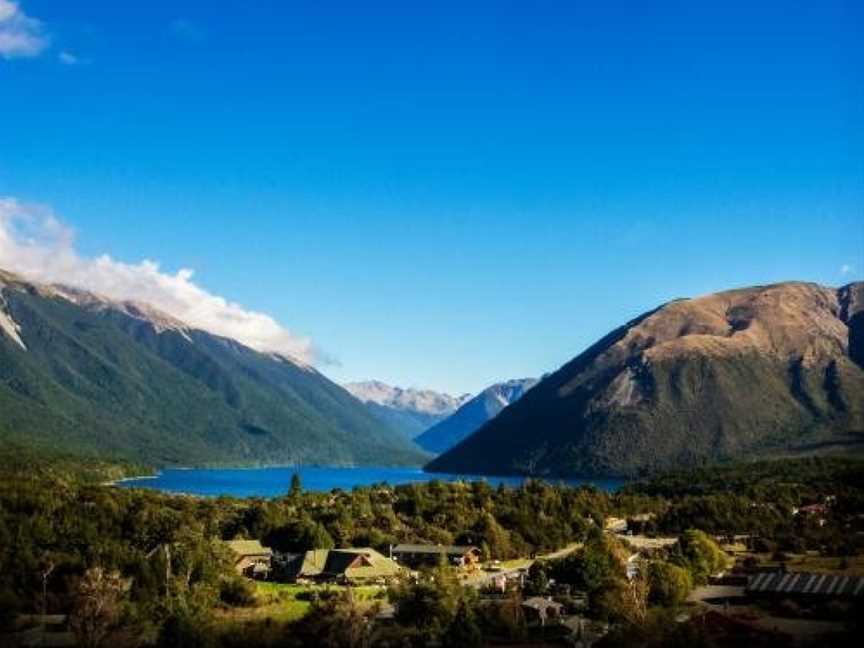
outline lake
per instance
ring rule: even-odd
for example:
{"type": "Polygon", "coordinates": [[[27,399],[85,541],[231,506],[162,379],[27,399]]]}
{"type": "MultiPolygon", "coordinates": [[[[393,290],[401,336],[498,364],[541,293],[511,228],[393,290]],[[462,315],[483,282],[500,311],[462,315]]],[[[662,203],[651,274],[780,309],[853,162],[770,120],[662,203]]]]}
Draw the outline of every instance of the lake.
{"type": "MultiPolygon", "coordinates": [[[[283,495],[288,491],[292,475],[299,472],[304,491],[329,491],[335,488],[349,490],[356,486],[365,486],[384,482],[393,485],[436,480],[449,481],[472,481],[483,480],[494,486],[501,484],[517,486],[524,481],[523,477],[500,477],[426,473],[418,468],[392,467],[333,467],[304,466],[296,467],[239,468],[225,469],[165,469],[155,476],[121,480],[116,483],[117,487],[154,489],[166,492],[206,496],[271,497],[283,495]]],[[[607,491],[614,491],[624,483],[620,480],[608,479],[569,479],[551,481],[573,485],[590,484],[607,491]]]]}

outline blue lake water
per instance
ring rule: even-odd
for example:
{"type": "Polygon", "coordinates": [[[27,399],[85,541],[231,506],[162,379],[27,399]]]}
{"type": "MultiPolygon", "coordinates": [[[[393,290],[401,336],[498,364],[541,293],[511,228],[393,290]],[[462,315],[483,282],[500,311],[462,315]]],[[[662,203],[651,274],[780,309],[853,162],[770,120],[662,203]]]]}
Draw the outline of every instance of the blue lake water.
{"type": "MultiPolygon", "coordinates": [[[[288,491],[293,473],[299,473],[304,491],[329,491],[335,488],[349,490],[356,486],[365,486],[384,482],[393,485],[436,480],[449,481],[470,481],[483,480],[494,486],[501,484],[517,486],[525,480],[521,477],[499,477],[424,473],[420,468],[388,467],[332,467],[303,466],[295,467],[240,468],[228,469],[165,469],[154,477],[129,479],[118,482],[117,486],[127,488],[147,488],[168,492],[207,496],[264,497],[281,496],[288,491]]],[[[607,491],[614,491],[622,485],[623,481],[608,479],[569,479],[552,481],[573,485],[590,484],[607,491]]]]}

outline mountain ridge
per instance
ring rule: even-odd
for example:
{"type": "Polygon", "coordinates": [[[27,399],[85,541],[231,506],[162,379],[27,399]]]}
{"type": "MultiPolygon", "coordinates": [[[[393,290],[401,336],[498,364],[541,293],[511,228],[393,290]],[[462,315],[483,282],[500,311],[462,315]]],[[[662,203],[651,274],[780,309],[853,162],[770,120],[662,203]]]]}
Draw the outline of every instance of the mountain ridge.
{"type": "Polygon", "coordinates": [[[426,469],[443,472],[518,473],[561,475],[632,476],[689,463],[814,450],[847,450],[864,444],[864,355],[861,351],[864,334],[864,283],[856,282],[836,289],[805,282],[789,282],[726,291],[668,303],[641,315],[613,331],[550,375],[521,399],[460,444],[431,462],[426,469]]]}
{"type": "Polygon", "coordinates": [[[425,455],[370,415],[350,394],[314,369],[286,356],[258,352],[236,341],[188,326],[146,305],[113,301],[80,290],[35,283],[11,273],[0,270],[0,409],[5,413],[0,425],[0,438],[30,445],[54,446],[158,465],[211,465],[319,463],[338,464],[420,463],[425,455]]]}
{"type": "Polygon", "coordinates": [[[414,440],[424,450],[435,453],[444,452],[466,438],[488,421],[495,417],[505,408],[520,398],[537,383],[539,379],[524,378],[508,380],[491,385],[463,405],[448,417],[431,427],[414,440]]]}
{"type": "Polygon", "coordinates": [[[370,380],[347,383],[342,386],[364,404],[374,416],[407,438],[414,439],[431,427],[449,416],[471,398],[470,394],[456,396],[427,389],[404,388],[387,384],[381,381],[370,380]]]}

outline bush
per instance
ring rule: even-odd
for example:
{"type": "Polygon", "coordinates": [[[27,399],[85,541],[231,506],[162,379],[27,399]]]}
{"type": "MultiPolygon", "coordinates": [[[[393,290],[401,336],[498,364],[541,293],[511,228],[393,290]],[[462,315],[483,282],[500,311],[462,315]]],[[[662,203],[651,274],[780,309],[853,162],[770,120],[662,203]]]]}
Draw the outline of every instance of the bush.
{"type": "Polygon", "coordinates": [[[686,599],[693,587],[693,580],[689,572],[685,568],[666,562],[652,562],[649,567],[648,574],[650,585],[650,593],[649,598],[651,603],[667,607],[676,607],[682,604],[686,599]]]}
{"type": "Polygon", "coordinates": [[[216,643],[210,628],[199,619],[184,614],[170,616],[164,623],[157,640],[157,648],[212,648],[216,643]]]}
{"type": "Polygon", "coordinates": [[[234,577],[221,580],[219,596],[221,601],[227,605],[234,607],[251,607],[257,604],[256,588],[253,582],[241,577],[234,577]]]}
{"type": "Polygon", "coordinates": [[[681,536],[673,552],[673,560],[678,566],[686,568],[691,574],[695,583],[705,583],[710,576],[727,568],[730,563],[728,556],[724,553],[714,539],[702,531],[690,529],[681,536]]]}

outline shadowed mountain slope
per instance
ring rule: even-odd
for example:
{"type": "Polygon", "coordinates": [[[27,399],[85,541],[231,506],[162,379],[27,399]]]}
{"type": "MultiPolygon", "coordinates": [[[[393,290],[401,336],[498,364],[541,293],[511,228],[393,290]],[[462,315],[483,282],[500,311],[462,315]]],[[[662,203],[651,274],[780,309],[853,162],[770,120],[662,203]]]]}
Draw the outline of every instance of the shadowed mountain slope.
{"type": "Polygon", "coordinates": [[[378,421],[346,391],[310,367],[280,355],[257,352],[233,340],[191,328],[143,304],[113,301],[71,288],[35,284],[6,272],[0,272],[0,440],[103,455],[160,465],[328,463],[332,464],[418,463],[424,456],[412,445],[378,421]]]}
{"type": "Polygon", "coordinates": [[[466,403],[450,416],[427,430],[414,440],[424,449],[434,453],[442,453],[466,438],[496,416],[506,407],[520,398],[537,383],[538,379],[516,379],[492,385],[466,403]]]}

